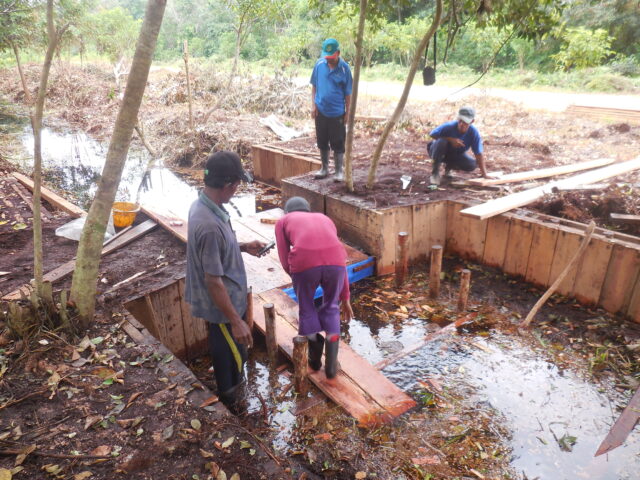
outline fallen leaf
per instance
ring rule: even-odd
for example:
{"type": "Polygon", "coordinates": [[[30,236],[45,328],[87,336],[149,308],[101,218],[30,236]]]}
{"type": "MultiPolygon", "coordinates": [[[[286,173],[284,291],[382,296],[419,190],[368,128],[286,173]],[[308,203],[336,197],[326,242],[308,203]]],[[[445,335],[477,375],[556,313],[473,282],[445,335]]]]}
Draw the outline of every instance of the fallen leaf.
{"type": "Polygon", "coordinates": [[[362,471],[357,471],[355,475],[355,479],[360,480],[364,479],[367,477],[367,473],[362,471]]]}
{"type": "Polygon", "coordinates": [[[211,473],[212,476],[216,477],[218,473],[220,470],[220,468],[217,463],[212,461],[213,462],[208,462],[205,466],[211,473]]]}
{"type": "Polygon", "coordinates": [[[231,476],[230,480],[240,480],[240,476],[237,472],[235,473],[231,476]]]}
{"type": "Polygon", "coordinates": [[[17,454],[17,456],[15,462],[15,466],[17,466],[21,465],[29,454],[33,452],[36,448],[35,444],[23,448],[18,456],[17,454]]]}
{"type": "Polygon", "coordinates": [[[102,420],[102,416],[96,415],[92,416],[87,417],[85,421],[84,430],[88,430],[89,428],[97,423],[102,420]]]}
{"type": "Polygon", "coordinates": [[[227,476],[225,472],[221,469],[220,469],[217,474],[216,476],[216,480],[227,480],[227,476]]]}
{"type": "Polygon", "coordinates": [[[115,371],[109,368],[105,367],[99,367],[90,372],[94,375],[95,375],[104,380],[111,378],[112,378],[116,375],[115,371]]]}
{"type": "Polygon", "coordinates": [[[3,468],[0,468],[0,480],[12,480],[12,475],[11,471],[3,468]]]}
{"type": "Polygon", "coordinates": [[[190,423],[193,429],[198,430],[200,430],[202,425],[201,426],[201,422],[197,419],[192,419],[190,423]]]}
{"type": "Polygon", "coordinates": [[[104,445],[97,447],[91,451],[91,455],[102,456],[108,456],[111,452],[111,447],[106,445],[104,445]]]}
{"type": "Polygon", "coordinates": [[[327,441],[331,439],[332,437],[331,433],[321,433],[323,434],[318,434],[314,436],[315,441],[316,440],[320,440],[327,441]]]}
{"type": "Polygon", "coordinates": [[[11,227],[15,230],[21,230],[27,228],[27,225],[23,223],[19,222],[21,223],[17,223],[11,227]]]}
{"type": "Polygon", "coordinates": [[[166,441],[172,437],[174,432],[174,425],[172,424],[165,428],[162,433],[162,439],[166,441]]]}
{"type": "Polygon", "coordinates": [[[223,448],[227,448],[232,445],[235,439],[233,436],[224,441],[221,446],[223,448]]]}
{"type": "Polygon", "coordinates": [[[84,480],[88,478],[93,475],[92,472],[88,471],[84,471],[80,473],[73,476],[74,480],[84,480]]]}
{"type": "Polygon", "coordinates": [[[209,458],[214,456],[214,454],[203,449],[199,449],[201,455],[205,458],[209,458]]]}

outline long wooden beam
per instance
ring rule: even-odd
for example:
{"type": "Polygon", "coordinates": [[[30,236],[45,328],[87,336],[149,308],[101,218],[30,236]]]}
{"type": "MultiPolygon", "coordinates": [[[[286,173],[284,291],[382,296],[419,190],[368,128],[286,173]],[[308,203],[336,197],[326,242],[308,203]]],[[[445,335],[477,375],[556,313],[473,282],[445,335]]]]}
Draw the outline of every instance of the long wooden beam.
{"type": "Polygon", "coordinates": [[[477,178],[468,180],[469,184],[481,186],[498,185],[549,177],[571,173],[605,166],[614,163],[614,159],[598,159],[590,161],[541,169],[514,173],[504,175],[496,179],[477,178]]]}
{"type": "Polygon", "coordinates": [[[611,165],[557,181],[550,182],[545,185],[513,194],[489,201],[485,203],[465,209],[460,212],[464,215],[479,219],[486,219],[505,212],[531,203],[544,196],[553,192],[554,187],[559,187],[588,184],[594,183],[639,169],[640,169],[640,156],[638,158],[624,162],[616,163],[611,165]]]}
{"type": "MultiPolygon", "coordinates": [[[[41,197],[57,208],[66,212],[75,217],[85,216],[87,214],[84,210],[56,194],[43,186],[41,186],[41,197]]],[[[34,186],[34,182],[28,177],[17,172],[13,172],[12,174],[17,180],[28,188],[33,192],[34,186]]]]}

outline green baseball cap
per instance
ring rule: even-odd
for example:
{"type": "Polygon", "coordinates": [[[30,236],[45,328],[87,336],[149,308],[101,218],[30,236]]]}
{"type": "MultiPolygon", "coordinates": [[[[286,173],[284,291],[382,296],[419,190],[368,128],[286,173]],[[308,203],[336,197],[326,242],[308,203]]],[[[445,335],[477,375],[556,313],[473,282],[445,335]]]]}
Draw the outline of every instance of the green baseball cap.
{"type": "Polygon", "coordinates": [[[322,52],[321,56],[326,58],[327,57],[334,57],[339,50],[339,44],[337,40],[333,38],[328,38],[323,42],[322,47],[322,52]]]}

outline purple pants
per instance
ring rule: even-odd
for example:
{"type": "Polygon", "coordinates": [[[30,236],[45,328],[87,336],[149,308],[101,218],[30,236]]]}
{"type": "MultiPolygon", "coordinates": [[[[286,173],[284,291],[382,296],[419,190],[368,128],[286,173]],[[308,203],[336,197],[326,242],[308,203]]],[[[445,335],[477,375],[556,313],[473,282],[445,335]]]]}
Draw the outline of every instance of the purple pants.
{"type": "Polygon", "coordinates": [[[344,266],[318,266],[296,273],[292,273],[293,286],[299,305],[299,327],[298,334],[303,335],[309,335],[323,331],[329,334],[340,334],[340,317],[339,300],[344,284],[344,277],[346,270],[344,266]],[[323,292],[323,303],[317,310],[314,304],[314,296],[318,285],[322,286],[323,292]]]}

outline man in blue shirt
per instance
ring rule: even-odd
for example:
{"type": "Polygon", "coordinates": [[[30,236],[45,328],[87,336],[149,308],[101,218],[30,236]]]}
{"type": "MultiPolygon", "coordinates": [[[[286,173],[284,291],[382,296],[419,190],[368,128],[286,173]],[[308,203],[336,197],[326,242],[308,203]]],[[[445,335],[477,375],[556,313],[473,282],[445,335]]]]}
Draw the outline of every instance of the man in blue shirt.
{"type": "Polygon", "coordinates": [[[241,251],[258,257],[264,243],[257,240],[246,243],[238,243],[230,222],[230,217],[223,205],[228,202],[235,193],[241,181],[251,181],[251,177],[243,170],[240,158],[235,152],[220,151],[210,155],[206,163],[204,179],[205,186],[190,208],[188,222],[187,263],[185,294],[193,316],[204,319],[208,323],[210,349],[219,398],[234,414],[243,411],[241,386],[244,382],[244,366],[247,356],[247,348],[252,346],[252,333],[245,317],[247,309],[247,278],[241,251]]]}
{"type": "Polygon", "coordinates": [[[445,176],[449,178],[451,169],[466,171],[473,171],[479,166],[483,177],[488,179],[483,153],[483,145],[481,137],[476,127],[472,125],[475,118],[475,110],[469,106],[465,106],[459,109],[457,119],[443,124],[434,129],[429,135],[435,140],[428,143],[427,148],[429,154],[433,161],[432,174],[429,182],[434,185],[440,185],[440,165],[445,163],[445,176]],[[470,148],[476,158],[471,157],[467,152],[470,148]]]}
{"type": "Polygon", "coordinates": [[[343,165],[346,131],[345,122],[349,112],[352,89],[352,75],[348,64],[340,58],[339,44],[337,40],[330,38],[323,41],[321,58],[315,64],[310,81],[312,88],[312,117],[315,121],[317,144],[320,151],[322,165],[321,170],[315,174],[315,179],[327,178],[330,149],[334,151],[335,172],[334,181],[340,181],[344,180],[343,165]]]}

